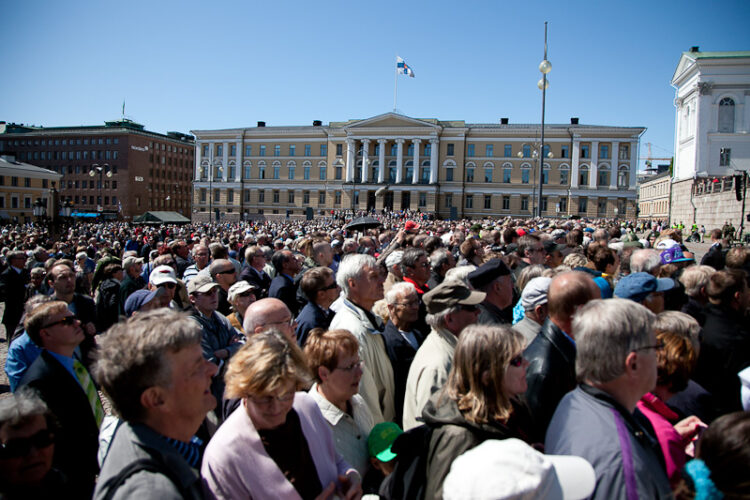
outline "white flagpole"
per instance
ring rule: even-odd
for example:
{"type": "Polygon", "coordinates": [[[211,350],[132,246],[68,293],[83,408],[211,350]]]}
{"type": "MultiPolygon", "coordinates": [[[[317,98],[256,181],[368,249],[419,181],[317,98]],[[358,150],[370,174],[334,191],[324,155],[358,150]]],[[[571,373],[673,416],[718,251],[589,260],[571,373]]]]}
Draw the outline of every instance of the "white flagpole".
{"type": "MultiPolygon", "coordinates": [[[[397,100],[397,91],[398,71],[398,64],[395,68],[394,75],[394,95],[393,112],[396,112],[397,100]]],[[[398,57],[397,55],[397,59],[398,61],[398,57]]]]}

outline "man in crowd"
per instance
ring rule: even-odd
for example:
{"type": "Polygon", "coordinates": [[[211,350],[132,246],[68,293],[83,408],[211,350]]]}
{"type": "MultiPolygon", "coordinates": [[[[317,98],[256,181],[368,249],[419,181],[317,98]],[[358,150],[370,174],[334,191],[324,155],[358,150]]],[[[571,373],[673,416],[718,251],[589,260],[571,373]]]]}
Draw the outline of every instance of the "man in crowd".
{"type": "Polygon", "coordinates": [[[524,338],[524,349],[535,339],[548,315],[547,298],[551,278],[541,276],[532,279],[528,282],[521,295],[521,305],[524,310],[524,318],[514,325],[513,329],[521,333],[524,338]]]}
{"type": "Polygon", "coordinates": [[[384,293],[387,293],[393,285],[403,281],[403,274],[401,268],[401,264],[404,252],[401,250],[395,250],[388,254],[385,260],[385,265],[388,272],[384,285],[384,293]]]}
{"type": "Polygon", "coordinates": [[[630,272],[632,273],[645,272],[656,276],[662,265],[662,261],[659,251],[652,249],[641,249],[633,251],[630,261],[630,272]]]}
{"type": "Polygon", "coordinates": [[[237,280],[237,274],[234,265],[227,259],[215,259],[209,266],[209,272],[212,279],[219,285],[218,292],[218,311],[225,316],[231,315],[231,306],[228,301],[228,290],[237,280]]]}
{"type": "Polygon", "coordinates": [[[331,304],[338,298],[340,291],[331,269],[327,267],[315,267],[304,273],[299,287],[309,300],[300,312],[297,318],[296,339],[299,345],[303,348],[310,330],[319,327],[327,330],[333,318],[334,313],[330,308],[331,304]]]}
{"type": "Polygon", "coordinates": [[[84,339],[84,334],[79,321],[64,302],[57,300],[44,303],[33,309],[26,319],[25,328],[32,341],[43,349],[41,354],[28,369],[21,380],[18,388],[29,387],[36,390],[55,416],[59,424],[54,460],[55,466],[68,476],[71,483],[74,498],[91,498],[98,469],[97,458],[99,427],[104,416],[104,411],[95,386],[86,368],[74,355],[75,350],[84,339]]]}
{"type": "Polygon", "coordinates": [[[456,266],[456,262],[455,258],[449,249],[445,248],[439,248],[434,250],[430,256],[431,271],[430,278],[428,281],[428,288],[431,289],[442,283],[448,270],[453,268],[456,266]]]}
{"type": "Polygon", "coordinates": [[[548,316],[542,325],[540,332],[524,351],[524,356],[529,362],[526,375],[528,387],[526,393],[527,402],[535,421],[536,440],[543,439],[548,425],[557,405],[564,395],[576,387],[575,367],[576,355],[576,343],[571,324],[578,308],[590,301],[600,297],[599,289],[588,274],[575,271],[560,274],[553,278],[550,283],[547,297],[548,303],[548,316]]]}
{"type": "Polygon", "coordinates": [[[277,274],[272,281],[268,293],[269,297],[276,298],[287,304],[293,315],[297,315],[299,308],[296,299],[296,287],[294,283],[294,278],[301,268],[300,263],[292,252],[288,250],[282,250],[274,253],[272,260],[273,265],[276,270],[277,274]]]}
{"type": "Polygon", "coordinates": [[[460,281],[446,280],[439,286],[424,295],[424,302],[428,313],[427,322],[431,326],[431,331],[417,352],[408,372],[404,402],[403,424],[405,431],[419,425],[424,406],[432,394],[441,389],[447,380],[452,364],[454,351],[460,334],[464,327],[477,321],[479,310],[478,305],[487,297],[484,292],[471,290],[460,281]]]}
{"type": "Polygon", "coordinates": [[[510,271],[504,262],[498,258],[494,258],[483,264],[468,275],[468,279],[473,288],[483,292],[487,295],[484,300],[479,306],[480,311],[478,322],[482,324],[505,324],[510,323],[507,311],[513,300],[513,283],[510,271]]]}
{"type": "Polygon", "coordinates": [[[582,307],[573,320],[578,356],[576,360],[576,374],[581,383],[575,390],[565,395],[555,412],[546,435],[545,452],[551,454],[583,456],[594,468],[597,480],[592,499],[630,498],[671,498],[672,494],[661,458],[661,450],[658,443],[634,418],[633,413],[640,398],[655,387],[657,378],[657,343],[653,327],[656,315],[630,300],[616,299],[596,300],[582,307]]]}
{"type": "Polygon", "coordinates": [[[521,258],[514,272],[517,279],[521,271],[526,267],[530,265],[540,264],[544,265],[546,256],[542,243],[537,235],[525,234],[518,239],[517,255],[521,258]]]}
{"type": "Polygon", "coordinates": [[[664,292],[671,290],[675,287],[675,282],[670,278],[657,278],[648,273],[642,272],[636,272],[628,275],[620,279],[615,287],[614,296],[619,298],[628,299],[643,305],[657,315],[665,310],[664,292]]]}
{"type": "Polygon", "coordinates": [[[125,272],[125,276],[120,285],[120,303],[123,308],[120,312],[124,313],[124,306],[128,298],[133,292],[145,288],[146,283],[141,275],[144,261],[143,259],[134,257],[128,257],[123,260],[123,269],[125,272]]]}
{"type": "Polygon", "coordinates": [[[711,246],[706,254],[702,258],[700,263],[703,265],[708,265],[717,270],[722,270],[725,266],[725,256],[724,249],[722,245],[722,231],[718,228],[712,230],[710,234],[711,246]]]}
{"type": "Polygon", "coordinates": [[[186,267],[182,275],[182,279],[186,284],[200,272],[206,268],[209,264],[209,255],[210,257],[208,246],[198,244],[193,246],[192,253],[194,263],[186,267]]]}
{"type": "Polygon", "coordinates": [[[283,302],[278,299],[269,297],[254,302],[247,308],[243,324],[247,336],[264,333],[272,329],[280,333],[291,343],[296,343],[295,329],[296,323],[289,309],[283,302]]]}
{"type": "Polygon", "coordinates": [[[395,418],[395,409],[393,368],[387,355],[383,338],[381,321],[372,313],[372,306],[383,297],[383,276],[381,270],[377,265],[374,257],[364,254],[353,254],[342,260],[336,278],[342,292],[342,300],[329,328],[349,330],[359,341],[359,356],[364,362],[363,373],[360,383],[360,393],[373,415],[374,422],[391,421],[395,418]]]}
{"type": "Polygon", "coordinates": [[[202,356],[200,331],[195,324],[184,316],[165,308],[137,316],[112,328],[102,340],[95,369],[96,378],[106,392],[122,419],[103,464],[94,498],[170,498],[203,499],[202,487],[197,470],[200,463],[200,444],[194,436],[208,412],[215,408],[217,399],[208,391],[218,368],[202,356]]]}
{"type": "Polygon", "coordinates": [[[383,335],[387,353],[392,365],[394,374],[395,392],[396,423],[401,425],[406,384],[410,367],[417,351],[424,341],[425,336],[416,325],[418,319],[420,302],[419,297],[413,285],[404,282],[395,284],[385,295],[390,320],[386,323],[383,335]]]}
{"type": "Polygon", "coordinates": [[[272,279],[264,270],[266,263],[266,258],[264,253],[260,246],[253,245],[247,248],[245,252],[245,261],[247,265],[242,271],[239,278],[244,280],[258,288],[258,299],[266,297],[271,284],[272,279]]]}
{"type": "Polygon", "coordinates": [[[167,292],[167,302],[170,308],[176,309],[180,309],[174,300],[177,288],[178,281],[175,275],[174,269],[170,266],[166,265],[161,265],[154,268],[149,277],[148,289],[153,291],[159,288],[164,288],[167,292]]]}
{"type": "Polygon", "coordinates": [[[188,245],[184,240],[177,240],[172,246],[172,252],[174,256],[176,268],[176,274],[179,278],[184,280],[184,272],[191,264],[189,256],[190,252],[188,245]]]}
{"type": "Polygon", "coordinates": [[[20,320],[23,313],[23,304],[25,300],[26,285],[30,282],[30,276],[29,272],[25,267],[27,256],[23,251],[13,251],[8,254],[7,259],[9,267],[0,274],[0,300],[5,301],[5,307],[2,322],[5,327],[6,335],[6,340],[10,340],[20,320]]]}

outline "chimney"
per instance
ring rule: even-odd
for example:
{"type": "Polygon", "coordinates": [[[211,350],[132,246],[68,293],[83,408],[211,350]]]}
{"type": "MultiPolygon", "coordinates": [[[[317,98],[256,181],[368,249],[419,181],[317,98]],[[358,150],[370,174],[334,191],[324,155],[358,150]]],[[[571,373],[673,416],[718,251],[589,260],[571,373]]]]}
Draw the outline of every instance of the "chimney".
{"type": "Polygon", "coordinates": [[[699,51],[699,46],[693,46],[690,48],[690,52],[693,53],[698,53],[699,51]]]}
{"type": "Polygon", "coordinates": [[[314,127],[317,127],[322,126],[322,121],[320,120],[314,120],[312,124],[313,124],[314,127]]]}
{"type": "Polygon", "coordinates": [[[258,121],[257,123],[257,127],[264,127],[266,126],[266,122],[264,121],[258,121]]]}
{"type": "Polygon", "coordinates": [[[571,125],[578,125],[579,123],[579,118],[577,117],[571,117],[570,121],[571,125]]]}
{"type": "Polygon", "coordinates": [[[502,125],[507,125],[509,122],[509,118],[505,117],[504,118],[500,118],[502,119],[500,120],[502,125]]]}

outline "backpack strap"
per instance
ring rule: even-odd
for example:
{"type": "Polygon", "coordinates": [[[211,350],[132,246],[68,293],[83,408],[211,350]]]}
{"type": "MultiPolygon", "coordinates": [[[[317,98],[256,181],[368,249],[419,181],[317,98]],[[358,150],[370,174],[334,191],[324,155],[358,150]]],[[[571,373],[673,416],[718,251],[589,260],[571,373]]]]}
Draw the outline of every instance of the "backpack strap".
{"type": "Polygon", "coordinates": [[[116,492],[125,482],[130,477],[136,473],[144,471],[165,475],[175,486],[183,498],[188,498],[188,496],[181,486],[180,482],[176,477],[171,469],[165,466],[153,458],[143,458],[130,463],[120,471],[117,475],[110,478],[103,486],[106,491],[103,500],[112,500],[116,492]]]}

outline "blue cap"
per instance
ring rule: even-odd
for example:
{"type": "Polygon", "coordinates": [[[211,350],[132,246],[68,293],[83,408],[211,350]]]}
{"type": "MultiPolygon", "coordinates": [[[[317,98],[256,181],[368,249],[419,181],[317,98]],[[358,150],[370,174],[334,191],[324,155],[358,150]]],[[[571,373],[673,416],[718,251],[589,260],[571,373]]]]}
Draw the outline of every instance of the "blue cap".
{"type": "Polygon", "coordinates": [[[151,291],[143,289],[134,292],[127,297],[124,308],[127,317],[133,316],[131,315],[147,304],[157,296],[159,289],[151,291]]]}
{"type": "Polygon", "coordinates": [[[639,303],[644,301],[649,294],[655,292],[661,292],[673,289],[676,286],[674,280],[670,278],[657,278],[650,274],[645,272],[633,273],[622,278],[617,284],[614,291],[614,296],[620,298],[629,299],[639,303]]]}

